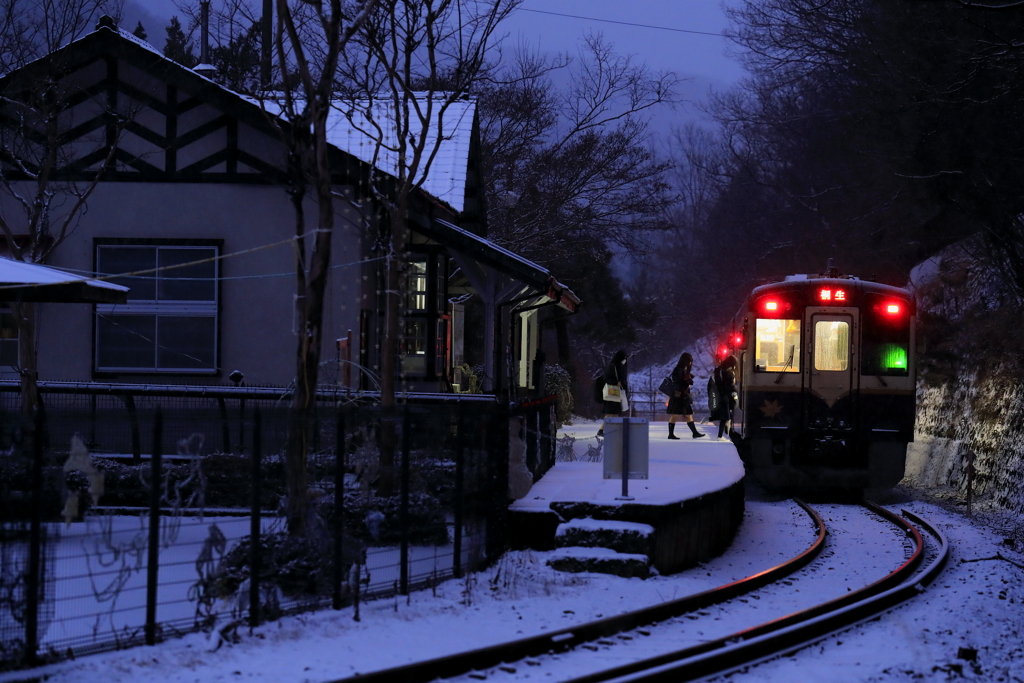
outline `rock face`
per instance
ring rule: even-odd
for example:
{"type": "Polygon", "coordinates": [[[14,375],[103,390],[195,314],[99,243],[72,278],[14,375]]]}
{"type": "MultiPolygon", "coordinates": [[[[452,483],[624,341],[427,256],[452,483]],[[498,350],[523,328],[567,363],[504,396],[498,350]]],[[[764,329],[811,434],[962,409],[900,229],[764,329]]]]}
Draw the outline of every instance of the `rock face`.
{"type": "Polygon", "coordinates": [[[1009,290],[998,271],[976,257],[978,245],[969,240],[949,248],[915,268],[911,274],[926,342],[918,358],[918,405],[915,440],[909,447],[904,484],[939,490],[940,494],[965,498],[970,487],[975,504],[1015,512],[1024,512],[1024,364],[1020,352],[1021,322],[1018,309],[1010,304],[1009,290]]]}

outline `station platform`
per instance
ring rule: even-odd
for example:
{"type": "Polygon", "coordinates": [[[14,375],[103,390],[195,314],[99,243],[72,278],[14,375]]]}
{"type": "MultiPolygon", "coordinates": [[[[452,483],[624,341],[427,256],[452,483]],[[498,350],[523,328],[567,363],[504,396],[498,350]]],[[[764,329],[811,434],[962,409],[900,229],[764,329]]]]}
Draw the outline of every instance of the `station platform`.
{"type": "Polygon", "coordinates": [[[558,525],[577,519],[608,520],[649,524],[654,528],[653,566],[662,574],[670,574],[707,560],[728,547],[743,517],[744,504],[744,467],[732,442],[715,440],[717,425],[699,425],[698,430],[710,432],[705,438],[693,439],[686,425],[681,423],[675,428],[680,440],[668,440],[668,424],[661,422],[649,423],[648,464],[649,478],[628,480],[628,494],[634,500],[622,500],[622,478],[603,479],[603,462],[593,460],[599,422],[568,425],[559,431],[559,437],[572,436],[574,461],[563,457],[534,484],[528,494],[510,506],[510,527],[512,548],[554,549],[558,525]]]}

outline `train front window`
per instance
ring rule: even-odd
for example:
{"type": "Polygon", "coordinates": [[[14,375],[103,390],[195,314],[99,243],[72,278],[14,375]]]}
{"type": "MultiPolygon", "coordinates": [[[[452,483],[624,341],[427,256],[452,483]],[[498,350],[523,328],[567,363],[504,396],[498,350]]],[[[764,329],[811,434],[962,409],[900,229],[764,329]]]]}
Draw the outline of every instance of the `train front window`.
{"type": "Polygon", "coordinates": [[[863,326],[863,344],[862,374],[867,375],[898,376],[907,376],[909,372],[910,326],[908,321],[904,320],[893,323],[868,319],[863,326]]]}
{"type": "Polygon", "coordinates": [[[849,364],[849,354],[850,344],[849,323],[842,321],[826,320],[824,321],[816,321],[814,325],[814,369],[820,371],[847,371],[849,364]]]}
{"type": "Polygon", "coordinates": [[[799,372],[801,355],[799,350],[801,321],[797,320],[757,318],[755,326],[755,370],[766,372],[799,372]]]}

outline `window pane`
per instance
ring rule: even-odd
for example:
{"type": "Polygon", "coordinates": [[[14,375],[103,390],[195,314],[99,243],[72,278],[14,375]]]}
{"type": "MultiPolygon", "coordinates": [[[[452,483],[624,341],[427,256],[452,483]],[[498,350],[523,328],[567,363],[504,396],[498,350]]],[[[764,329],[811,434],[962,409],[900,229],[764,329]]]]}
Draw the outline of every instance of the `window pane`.
{"type": "Polygon", "coordinates": [[[407,277],[407,306],[410,311],[425,311],[427,307],[427,265],[426,261],[411,261],[409,264],[409,269],[407,277]]]}
{"type": "MultiPolygon", "coordinates": [[[[213,301],[216,297],[216,262],[210,262],[161,271],[159,281],[159,300],[196,301],[213,301]]],[[[163,268],[215,257],[216,250],[212,248],[182,248],[160,247],[158,253],[158,266],[163,268]]]]}
{"type": "Polygon", "coordinates": [[[124,368],[155,369],[155,335],[156,320],[153,316],[97,315],[97,368],[124,368]]]}
{"type": "MultiPolygon", "coordinates": [[[[115,274],[146,270],[150,270],[156,267],[156,247],[111,246],[103,245],[98,247],[97,269],[100,274],[115,274]]],[[[128,298],[132,300],[152,300],[156,299],[155,274],[150,273],[146,275],[112,279],[111,282],[131,288],[128,298]]]]}
{"type": "Polygon", "coordinates": [[[179,316],[160,316],[158,322],[158,337],[159,345],[157,351],[158,365],[160,369],[214,369],[215,333],[215,317],[179,316]]]}
{"type": "Polygon", "coordinates": [[[800,320],[764,319],[757,319],[755,326],[755,366],[757,370],[773,372],[800,372],[800,320]]]}
{"type": "Polygon", "coordinates": [[[19,355],[19,344],[17,339],[5,339],[0,340],[0,366],[17,366],[19,355]]]}
{"type": "Polygon", "coordinates": [[[841,321],[817,321],[815,326],[814,365],[816,370],[825,371],[847,371],[849,355],[849,323],[841,321]]]}

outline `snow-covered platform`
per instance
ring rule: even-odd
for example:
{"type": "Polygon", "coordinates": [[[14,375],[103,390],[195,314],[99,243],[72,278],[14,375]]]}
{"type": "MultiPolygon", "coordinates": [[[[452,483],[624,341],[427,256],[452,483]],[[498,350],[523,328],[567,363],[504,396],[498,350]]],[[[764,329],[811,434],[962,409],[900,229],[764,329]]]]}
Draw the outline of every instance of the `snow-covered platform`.
{"type": "Polygon", "coordinates": [[[603,462],[589,460],[596,442],[597,423],[581,423],[561,429],[558,435],[574,437],[574,461],[560,460],[536,483],[525,497],[513,503],[510,509],[511,539],[514,548],[553,549],[558,525],[576,519],[612,520],[652,525],[655,531],[651,563],[661,574],[672,573],[706,560],[727,548],[743,516],[743,487],[744,467],[732,442],[716,440],[717,426],[698,427],[711,433],[706,437],[694,440],[684,423],[677,425],[678,442],[668,440],[668,424],[652,422],[649,426],[649,478],[628,480],[628,494],[634,500],[622,500],[622,479],[603,479],[603,462]]]}

